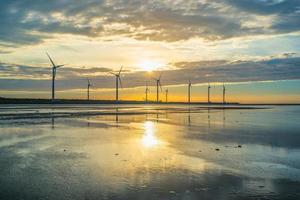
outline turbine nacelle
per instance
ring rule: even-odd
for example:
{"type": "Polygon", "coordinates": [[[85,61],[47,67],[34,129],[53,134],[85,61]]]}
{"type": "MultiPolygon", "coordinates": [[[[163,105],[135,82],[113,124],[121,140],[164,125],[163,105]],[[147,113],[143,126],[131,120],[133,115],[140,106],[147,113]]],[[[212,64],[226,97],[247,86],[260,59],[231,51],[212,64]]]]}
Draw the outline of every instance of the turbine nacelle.
{"type": "Polygon", "coordinates": [[[157,79],[153,78],[156,82],[156,86],[157,88],[156,92],[158,93],[156,95],[157,99],[157,103],[159,100],[159,87],[161,92],[162,90],[161,80],[162,72],[159,77],[157,79]]]}
{"type": "Polygon", "coordinates": [[[157,79],[155,78],[152,79],[155,80],[157,84],[158,87],[159,85],[161,92],[162,90],[161,80],[162,72],[159,77],[157,79]]]}
{"type": "Polygon", "coordinates": [[[52,65],[52,100],[56,99],[55,98],[55,81],[56,73],[56,69],[61,67],[65,65],[56,65],[48,53],[46,51],[46,54],[50,61],[52,65]]]}
{"type": "Polygon", "coordinates": [[[119,83],[120,83],[121,88],[123,88],[122,84],[121,75],[121,74],[123,67],[122,65],[120,69],[118,72],[119,73],[109,72],[109,73],[115,76],[118,82],[119,83]]]}
{"type": "Polygon", "coordinates": [[[146,90],[145,88],[146,92],[147,92],[151,91],[150,90],[148,86],[148,84],[146,84],[146,90]]]}
{"type": "Polygon", "coordinates": [[[120,69],[118,72],[119,73],[108,72],[111,74],[115,76],[116,78],[116,101],[120,100],[119,99],[119,91],[118,93],[119,87],[119,82],[122,89],[123,88],[121,78],[121,74],[123,67],[122,65],[120,69]]]}
{"type": "Polygon", "coordinates": [[[92,85],[89,79],[87,80],[88,82],[88,87],[91,87],[92,85]]]}

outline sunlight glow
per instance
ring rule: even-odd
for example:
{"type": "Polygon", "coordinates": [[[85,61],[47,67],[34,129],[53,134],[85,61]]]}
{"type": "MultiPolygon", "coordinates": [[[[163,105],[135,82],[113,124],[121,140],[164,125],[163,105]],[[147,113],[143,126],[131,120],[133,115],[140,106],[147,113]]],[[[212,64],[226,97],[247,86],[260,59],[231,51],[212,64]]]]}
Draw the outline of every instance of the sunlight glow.
{"type": "Polygon", "coordinates": [[[146,71],[150,72],[155,70],[162,66],[163,64],[159,62],[155,61],[148,60],[144,60],[140,62],[138,66],[143,70],[146,71]]]}
{"type": "Polygon", "coordinates": [[[142,139],[142,143],[144,146],[149,148],[152,147],[156,146],[159,142],[157,138],[154,133],[153,122],[149,121],[146,121],[144,124],[145,131],[142,139]]]}

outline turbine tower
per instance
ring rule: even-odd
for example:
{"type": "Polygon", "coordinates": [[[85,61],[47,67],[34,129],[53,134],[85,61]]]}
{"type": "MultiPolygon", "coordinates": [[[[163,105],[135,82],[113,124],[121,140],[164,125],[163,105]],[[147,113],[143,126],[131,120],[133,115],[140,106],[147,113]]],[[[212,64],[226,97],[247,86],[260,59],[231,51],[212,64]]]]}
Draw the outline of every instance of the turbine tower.
{"type": "Polygon", "coordinates": [[[168,91],[169,93],[168,89],[165,90],[166,94],[166,102],[168,102],[168,91]]]}
{"type": "Polygon", "coordinates": [[[119,82],[122,89],[122,84],[120,75],[121,75],[122,70],[123,66],[122,65],[118,73],[109,72],[112,74],[116,77],[116,102],[119,101],[119,82]]]}
{"type": "Polygon", "coordinates": [[[159,102],[159,87],[162,92],[161,80],[161,76],[163,74],[159,74],[161,75],[158,77],[158,79],[154,79],[156,82],[157,92],[156,90],[157,96],[156,94],[157,99],[156,97],[157,102],[159,102]]]}
{"type": "Polygon", "coordinates": [[[148,102],[148,93],[150,90],[148,87],[148,82],[146,85],[145,93],[146,97],[145,98],[146,102],[148,102]]]}
{"type": "Polygon", "coordinates": [[[211,87],[209,82],[208,85],[208,103],[211,103],[210,98],[210,91],[211,87]]]}
{"type": "Polygon", "coordinates": [[[90,98],[90,87],[93,85],[89,82],[91,81],[88,79],[87,92],[87,99],[89,102],[90,98]]]}
{"type": "Polygon", "coordinates": [[[223,84],[223,104],[227,103],[226,102],[225,100],[226,90],[224,83],[223,84]]]}
{"type": "Polygon", "coordinates": [[[61,67],[65,65],[55,65],[54,61],[51,59],[50,55],[46,52],[47,55],[52,65],[52,101],[56,100],[55,99],[55,82],[56,74],[56,70],[61,67]]]}
{"type": "Polygon", "coordinates": [[[188,86],[188,101],[189,105],[191,101],[191,88],[192,84],[190,79],[189,81],[188,86]]]}

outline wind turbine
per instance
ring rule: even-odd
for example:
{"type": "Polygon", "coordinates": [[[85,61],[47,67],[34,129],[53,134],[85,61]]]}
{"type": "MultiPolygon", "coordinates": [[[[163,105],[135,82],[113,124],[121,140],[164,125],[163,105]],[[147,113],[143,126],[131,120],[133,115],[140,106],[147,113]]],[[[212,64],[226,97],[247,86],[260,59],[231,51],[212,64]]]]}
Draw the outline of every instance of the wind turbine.
{"type": "Polygon", "coordinates": [[[90,98],[90,87],[93,85],[89,82],[91,81],[88,79],[87,92],[87,99],[89,102],[90,98]]]}
{"type": "Polygon", "coordinates": [[[159,75],[158,79],[154,79],[156,82],[157,92],[156,90],[157,94],[156,96],[158,97],[156,99],[158,103],[159,101],[159,87],[162,92],[161,79],[162,74],[160,74],[160,77],[159,75]]]}
{"type": "Polygon", "coordinates": [[[188,85],[188,101],[189,105],[191,101],[191,87],[192,85],[191,80],[189,80],[188,85]]]}
{"type": "Polygon", "coordinates": [[[168,91],[169,93],[168,89],[165,90],[166,94],[166,102],[168,102],[168,91]]]}
{"type": "Polygon", "coordinates": [[[47,52],[46,53],[52,65],[52,101],[56,100],[55,99],[55,82],[56,74],[56,70],[61,67],[65,65],[55,65],[55,64],[47,52]]]}
{"type": "Polygon", "coordinates": [[[226,100],[225,102],[226,89],[224,83],[223,84],[223,104],[225,104],[226,100]]]}
{"type": "Polygon", "coordinates": [[[210,98],[210,91],[211,87],[209,82],[208,85],[208,103],[211,103],[210,98]]]}
{"type": "Polygon", "coordinates": [[[123,66],[122,65],[118,73],[109,72],[112,74],[116,77],[116,102],[119,101],[119,82],[122,89],[122,84],[120,75],[121,75],[122,70],[123,66]]]}
{"type": "Polygon", "coordinates": [[[147,82],[145,92],[146,98],[145,99],[147,103],[148,101],[148,92],[151,90],[148,88],[148,84],[147,82]]]}

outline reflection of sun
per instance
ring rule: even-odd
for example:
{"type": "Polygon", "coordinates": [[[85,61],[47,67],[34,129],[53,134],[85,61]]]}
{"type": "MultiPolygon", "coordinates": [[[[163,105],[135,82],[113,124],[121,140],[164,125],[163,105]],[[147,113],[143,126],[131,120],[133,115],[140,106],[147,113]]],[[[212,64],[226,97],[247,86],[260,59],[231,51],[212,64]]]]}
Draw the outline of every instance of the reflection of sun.
{"type": "Polygon", "coordinates": [[[146,147],[152,147],[157,145],[158,144],[158,140],[155,135],[154,132],[153,126],[153,122],[149,121],[146,121],[144,124],[145,131],[142,139],[142,144],[146,147]]]}
{"type": "Polygon", "coordinates": [[[156,61],[144,60],[140,62],[139,65],[139,66],[142,70],[150,72],[157,69],[162,66],[162,63],[156,61]]]}

